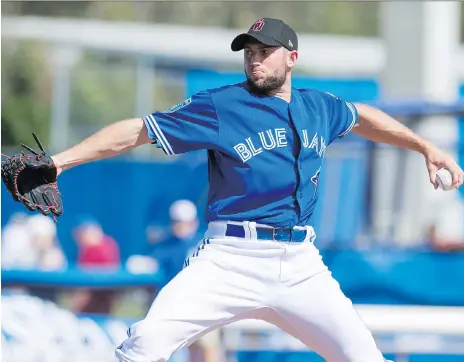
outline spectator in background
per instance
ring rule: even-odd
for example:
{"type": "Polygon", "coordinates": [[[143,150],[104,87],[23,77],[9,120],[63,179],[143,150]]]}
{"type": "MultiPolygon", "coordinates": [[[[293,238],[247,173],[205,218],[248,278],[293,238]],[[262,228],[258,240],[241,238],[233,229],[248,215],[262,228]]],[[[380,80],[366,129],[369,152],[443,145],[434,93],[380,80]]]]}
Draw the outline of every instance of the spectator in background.
{"type": "Polygon", "coordinates": [[[181,199],[174,202],[169,208],[170,224],[169,231],[165,237],[160,240],[150,240],[145,254],[155,259],[168,280],[172,279],[182,268],[184,262],[192,248],[194,248],[202,237],[198,235],[199,221],[197,215],[197,209],[194,203],[188,200],[181,199]]]}
{"type": "Polygon", "coordinates": [[[198,236],[199,220],[197,214],[197,209],[194,203],[188,200],[181,199],[176,201],[170,206],[169,213],[170,218],[171,222],[171,233],[173,237],[190,243],[194,240],[199,241],[196,239],[198,236]]]}
{"type": "Polygon", "coordinates": [[[89,219],[78,225],[73,231],[73,235],[78,247],[78,256],[77,265],[81,268],[101,268],[108,269],[120,267],[120,258],[119,247],[116,241],[110,236],[105,234],[99,223],[94,220],[89,219]]]}
{"type": "MultiPolygon", "coordinates": [[[[77,266],[82,269],[93,270],[97,269],[102,270],[114,270],[119,268],[121,263],[118,243],[110,236],[105,234],[100,224],[94,220],[89,219],[79,224],[73,231],[73,236],[78,248],[78,255],[77,266]]],[[[113,308],[116,296],[116,290],[96,289],[89,289],[81,288],[73,293],[72,300],[73,305],[71,307],[75,313],[104,314],[110,314],[113,308]]]]}
{"type": "Polygon", "coordinates": [[[29,217],[27,225],[32,237],[33,248],[36,260],[36,267],[41,270],[57,270],[66,268],[67,262],[57,238],[57,230],[55,222],[49,217],[39,214],[29,217]]]}
{"type": "Polygon", "coordinates": [[[454,195],[444,200],[434,207],[432,209],[434,213],[429,227],[428,233],[430,245],[434,250],[444,252],[459,251],[464,250],[464,199],[460,197],[457,191],[453,191],[454,195]]]}
{"type": "MultiPolygon", "coordinates": [[[[23,213],[14,214],[2,233],[2,267],[12,269],[20,269],[41,270],[48,271],[62,269],[67,266],[66,259],[57,239],[57,234],[56,225],[51,218],[40,214],[29,216],[23,213]]],[[[25,291],[32,295],[45,300],[56,301],[58,293],[57,289],[51,286],[32,286],[16,288],[18,290],[25,291]]]]}
{"type": "Polygon", "coordinates": [[[36,267],[36,256],[34,252],[32,252],[33,246],[32,236],[27,226],[28,216],[26,213],[19,212],[12,215],[2,231],[2,268],[13,269],[32,269],[36,267]]]}
{"type": "Polygon", "coordinates": [[[12,215],[11,219],[2,232],[2,266],[6,268],[24,269],[55,270],[65,268],[67,263],[64,255],[57,239],[57,234],[56,225],[51,218],[40,214],[29,216],[23,213],[17,213],[12,215]]]}
{"type": "MultiPolygon", "coordinates": [[[[55,223],[50,217],[39,214],[35,214],[30,216],[27,223],[27,228],[31,234],[33,249],[30,251],[35,255],[36,263],[36,268],[45,271],[61,270],[67,268],[67,261],[57,238],[57,227],[55,223]]],[[[28,287],[29,293],[41,299],[56,302],[60,291],[56,287],[50,286],[35,286],[33,287],[28,287]]]]}

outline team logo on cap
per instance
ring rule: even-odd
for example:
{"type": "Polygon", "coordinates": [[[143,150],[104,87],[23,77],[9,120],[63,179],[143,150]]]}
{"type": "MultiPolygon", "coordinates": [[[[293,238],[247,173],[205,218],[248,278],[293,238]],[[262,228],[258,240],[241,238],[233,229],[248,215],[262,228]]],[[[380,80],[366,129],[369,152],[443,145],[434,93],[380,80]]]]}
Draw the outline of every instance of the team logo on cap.
{"type": "Polygon", "coordinates": [[[252,28],[253,31],[261,31],[263,28],[265,24],[264,20],[262,19],[258,20],[257,20],[254,24],[252,28]]]}

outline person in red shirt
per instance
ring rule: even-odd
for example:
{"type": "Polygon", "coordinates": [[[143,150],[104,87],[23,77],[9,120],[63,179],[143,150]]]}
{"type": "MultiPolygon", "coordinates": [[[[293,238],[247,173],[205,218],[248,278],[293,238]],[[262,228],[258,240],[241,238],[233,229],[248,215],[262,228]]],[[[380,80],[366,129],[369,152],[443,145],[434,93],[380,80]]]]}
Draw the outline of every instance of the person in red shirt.
{"type": "Polygon", "coordinates": [[[79,247],[78,262],[78,266],[82,268],[88,268],[92,267],[103,268],[118,268],[120,265],[120,258],[119,247],[116,241],[110,236],[105,234],[99,224],[92,221],[83,223],[77,227],[74,232],[74,237],[79,247]]]}
{"type": "MultiPolygon", "coordinates": [[[[77,263],[78,268],[89,270],[90,269],[110,270],[119,268],[121,264],[119,248],[118,244],[115,239],[110,236],[105,234],[101,226],[94,220],[83,222],[76,227],[73,232],[73,237],[79,248],[77,263]]],[[[110,314],[117,295],[115,290],[107,289],[91,289],[80,288],[73,294],[73,310],[78,313],[101,314],[110,314]]]]}

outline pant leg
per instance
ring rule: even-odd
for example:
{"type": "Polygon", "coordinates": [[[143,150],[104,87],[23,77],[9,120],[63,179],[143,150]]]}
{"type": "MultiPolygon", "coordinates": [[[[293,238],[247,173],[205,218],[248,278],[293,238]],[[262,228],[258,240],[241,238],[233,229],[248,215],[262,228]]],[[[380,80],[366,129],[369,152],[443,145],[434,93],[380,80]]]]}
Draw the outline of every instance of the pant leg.
{"type": "Polygon", "coordinates": [[[343,294],[338,283],[323,264],[316,248],[312,245],[293,247],[290,244],[282,264],[281,284],[277,293],[273,307],[277,315],[274,319],[269,321],[298,339],[321,356],[328,362],[383,362],[384,358],[378,349],[371,333],[362,321],[348,298],[343,294]]]}
{"type": "Polygon", "coordinates": [[[116,351],[116,355],[119,361],[130,362],[158,362],[167,361],[173,352],[191,344],[209,331],[234,321],[245,318],[252,318],[263,308],[259,298],[264,294],[264,286],[260,281],[234,271],[227,270],[218,263],[214,262],[214,252],[202,249],[201,254],[190,260],[185,268],[161,290],[152,305],[145,318],[131,326],[128,337],[116,351]]]}

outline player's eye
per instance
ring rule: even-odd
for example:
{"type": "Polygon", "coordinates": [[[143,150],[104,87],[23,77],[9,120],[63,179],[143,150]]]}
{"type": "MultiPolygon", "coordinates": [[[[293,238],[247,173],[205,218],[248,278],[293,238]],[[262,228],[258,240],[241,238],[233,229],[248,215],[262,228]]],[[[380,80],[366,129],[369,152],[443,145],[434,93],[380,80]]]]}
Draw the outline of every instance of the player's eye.
{"type": "Polygon", "coordinates": [[[267,49],[262,49],[261,51],[261,55],[266,56],[269,54],[269,50],[267,49]]]}

